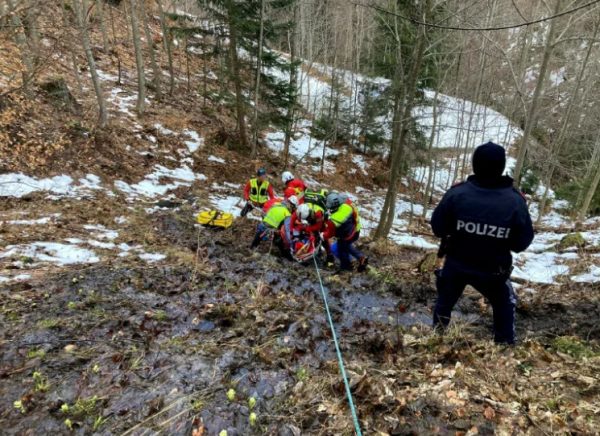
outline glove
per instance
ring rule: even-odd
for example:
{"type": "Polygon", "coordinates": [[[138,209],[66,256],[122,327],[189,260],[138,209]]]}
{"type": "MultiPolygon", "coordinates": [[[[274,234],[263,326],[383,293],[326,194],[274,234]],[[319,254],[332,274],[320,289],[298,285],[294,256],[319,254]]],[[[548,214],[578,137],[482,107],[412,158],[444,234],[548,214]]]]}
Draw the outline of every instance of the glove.
{"type": "Polygon", "coordinates": [[[252,204],[248,201],[240,213],[241,218],[242,217],[245,217],[253,208],[252,204]]]}

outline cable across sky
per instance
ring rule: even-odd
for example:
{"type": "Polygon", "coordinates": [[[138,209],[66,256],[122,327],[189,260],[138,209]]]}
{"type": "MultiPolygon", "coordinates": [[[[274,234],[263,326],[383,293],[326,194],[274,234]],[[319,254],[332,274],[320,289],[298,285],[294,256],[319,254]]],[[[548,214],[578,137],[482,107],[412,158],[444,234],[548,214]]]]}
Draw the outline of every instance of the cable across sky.
{"type": "Polygon", "coordinates": [[[393,12],[373,4],[365,4],[357,2],[353,2],[353,4],[363,7],[368,8],[409,21],[417,25],[439,29],[461,31],[494,31],[505,30],[523,27],[548,21],[568,15],[600,3],[600,0],[594,0],[584,4],[564,11],[551,16],[544,17],[539,19],[515,24],[498,26],[484,27],[472,27],[450,26],[443,25],[421,21],[416,19],[393,12]]]}

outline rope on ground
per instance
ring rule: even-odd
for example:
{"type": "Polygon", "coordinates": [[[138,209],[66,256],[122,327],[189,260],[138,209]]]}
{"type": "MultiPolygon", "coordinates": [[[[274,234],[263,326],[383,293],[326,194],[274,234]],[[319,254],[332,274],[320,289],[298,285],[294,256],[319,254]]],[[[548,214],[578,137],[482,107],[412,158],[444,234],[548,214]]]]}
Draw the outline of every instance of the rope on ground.
{"type": "Polygon", "coordinates": [[[332,334],[333,340],[334,342],[340,370],[342,376],[349,405],[356,433],[357,436],[362,436],[360,425],[358,419],[357,412],[353,400],[348,379],[346,373],[342,355],[339,346],[334,324],[331,315],[325,290],[319,268],[315,255],[313,259],[320,286],[322,296],[332,334]]]}

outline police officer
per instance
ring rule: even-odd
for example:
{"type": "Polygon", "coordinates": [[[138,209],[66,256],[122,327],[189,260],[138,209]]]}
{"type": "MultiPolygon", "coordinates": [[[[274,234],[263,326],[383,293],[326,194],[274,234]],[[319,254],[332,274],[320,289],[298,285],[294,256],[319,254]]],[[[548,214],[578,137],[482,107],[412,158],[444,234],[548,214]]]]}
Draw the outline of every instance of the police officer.
{"type": "Polygon", "coordinates": [[[436,327],[447,327],[451,317],[451,311],[462,294],[466,285],[471,285],[489,300],[493,310],[495,341],[499,343],[515,344],[515,315],[516,297],[510,281],[512,266],[511,252],[521,252],[531,244],[534,234],[531,220],[525,199],[519,191],[513,187],[513,179],[503,175],[507,158],[504,148],[491,142],[476,147],[472,162],[474,175],[470,176],[466,182],[455,185],[445,195],[433,213],[431,223],[434,234],[442,239],[441,250],[446,257],[443,269],[436,271],[438,298],[434,309],[433,322],[436,327]]]}

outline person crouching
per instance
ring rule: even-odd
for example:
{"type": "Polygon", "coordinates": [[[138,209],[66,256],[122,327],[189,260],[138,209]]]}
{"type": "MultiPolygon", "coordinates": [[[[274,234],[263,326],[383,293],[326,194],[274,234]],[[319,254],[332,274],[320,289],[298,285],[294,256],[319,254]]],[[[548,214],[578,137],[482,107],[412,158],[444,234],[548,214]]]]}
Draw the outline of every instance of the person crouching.
{"type": "Polygon", "coordinates": [[[258,224],[254,239],[251,244],[250,248],[254,249],[258,247],[261,241],[268,239],[270,233],[274,233],[274,244],[280,241],[279,231],[284,222],[296,209],[298,205],[298,200],[294,195],[288,199],[276,204],[272,205],[265,215],[262,221],[258,224]]]}
{"type": "Polygon", "coordinates": [[[326,224],[326,229],[323,235],[323,239],[327,241],[334,237],[337,239],[337,251],[340,262],[340,270],[337,272],[352,271],[351,256],[358,260],[358,272],[365,271],[368,263],[368,258],[352,245],[358,240],[360,235],[361,225],[358,209],[349,198],[338,193],[332,192],[327,195],[326,202],[326,207],[330,214],[326,224]]]}

